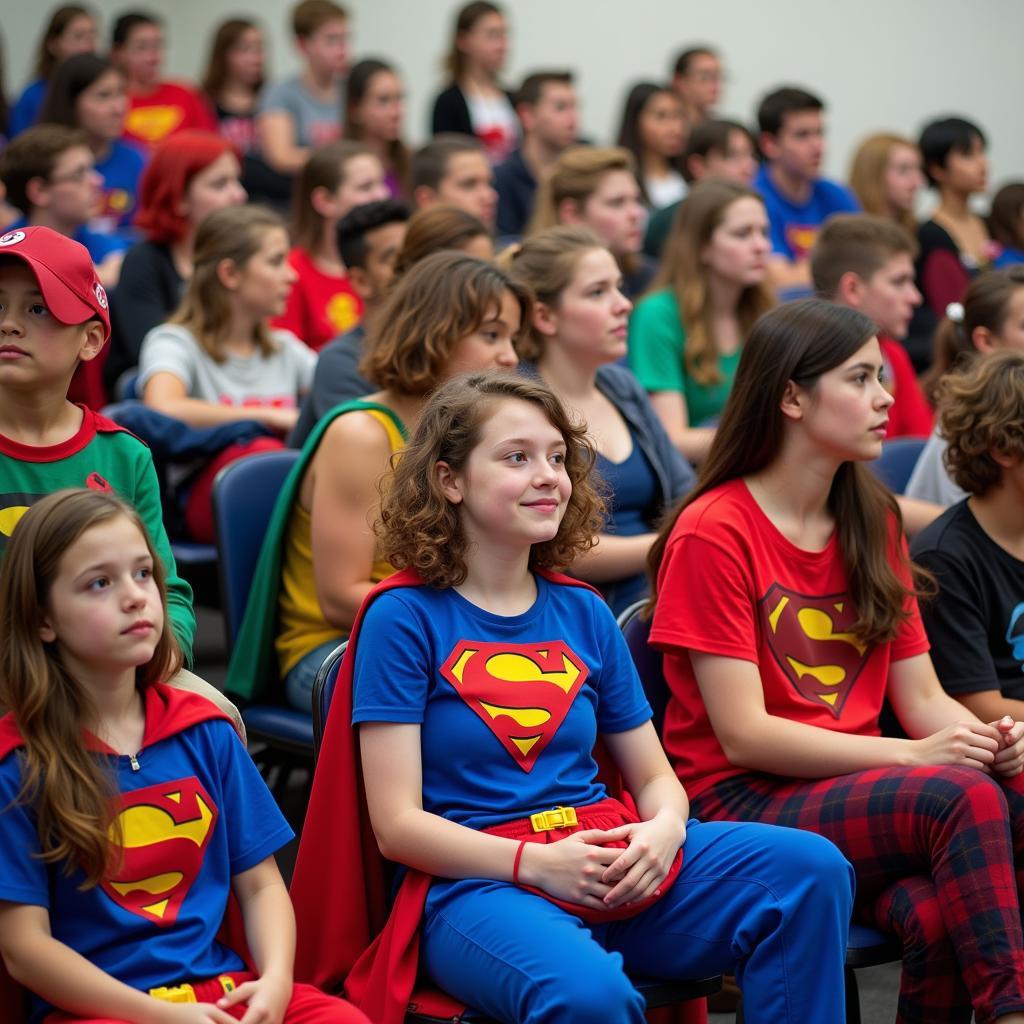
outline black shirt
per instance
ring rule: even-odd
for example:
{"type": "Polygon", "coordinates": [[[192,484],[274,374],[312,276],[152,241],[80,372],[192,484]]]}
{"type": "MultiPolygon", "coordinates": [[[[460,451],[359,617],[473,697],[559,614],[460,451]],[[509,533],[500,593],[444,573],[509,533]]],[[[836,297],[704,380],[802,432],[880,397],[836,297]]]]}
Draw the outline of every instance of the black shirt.
{"type": "Polygon", "coordinates": [[[922,615],[931,645],[931,657],[944,688],[952,695],[997,690],[1006,698],[1024,699],[1024,562],[1013,557],[986,534],[964,500],[952,506],[918,536],[911,547],[914,559],[935,574],[939,585],[938,597],[920,602],[922,615]]]}

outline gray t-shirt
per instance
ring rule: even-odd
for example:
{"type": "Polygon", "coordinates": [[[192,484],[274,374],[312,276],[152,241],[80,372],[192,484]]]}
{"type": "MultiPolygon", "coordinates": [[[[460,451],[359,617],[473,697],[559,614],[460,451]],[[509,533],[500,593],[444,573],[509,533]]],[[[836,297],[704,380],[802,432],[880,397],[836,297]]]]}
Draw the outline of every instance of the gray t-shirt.
{"type": "Polygon", "coordinates": [[[248,357],[228,355],[222,363],[217,363],[202,348],[190,331],[179,325],[161,324],[150,331],[144,338],[140,354],[138,387],[140,392],[156,373],[168,371],[184,383],[189,397],[233,407],[256,406],[288,408],[295,407],[299,396],[310,389],[317,360],[317,355],[288,331],[272,331],[271,335],[278,350],[266,358],[257,351],[248,357]]]}
{"type": "Polygon", "coordinates": [[[308,92],[300,77],[294,77],[276,83],[266,90],[260,102],[259,113],[283,111],[291,115],[295,125],[295,144],[300,147],[315,148],[337,140],[341,137],[342,90],[339,86],[337,99],[332,102],[322,102],[308,92]]]}
{"type": "Polygon", "coordinates": [[[967,494],[954,483],[947,473],[943,459],[947,444],[936,428],[929,438],[916,463],[904,493],[907,497],[936,503],[946,508],[966,498],[967,494]]]}

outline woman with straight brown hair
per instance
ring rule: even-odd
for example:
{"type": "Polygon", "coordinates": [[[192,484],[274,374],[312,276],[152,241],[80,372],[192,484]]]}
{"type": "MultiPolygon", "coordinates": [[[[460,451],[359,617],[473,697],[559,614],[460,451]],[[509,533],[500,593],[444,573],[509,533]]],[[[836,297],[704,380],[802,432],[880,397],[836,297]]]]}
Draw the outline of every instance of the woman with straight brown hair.
{"type": "Polygon", "coordinates": [[[227,691],[248,697],[284,678],[286,699],[296,708],[309,712],[313,680],[322,661],[349,631],[361,601],[374,584],[393,571],[378,550],[371,527],[380,505],[380,482],[417,419],[429,394],[444,380],[460,372],[515,367],[518,361],[512,342],[528,318],[531,304],[528,292],[495,266],[458,252],[441,252],[423,259],[395,284],[369,331],[360,370],[378,389],[371,396],[337,406],[323,417],[306,440],[298,463],[279,497],[257,569],[258,591],[251,596],[229,669],[227,691]]]}
{"type": "Polygon", "coordinates": [[[918,226],[915,214],[915,204],[918,193],[925,183],[920,150],[912,140],[895,134],[882,133],[870,136],[861,143],[854,156],[850,171],[849,182],[865,212],[895,220],[915,238],[918,226]]]}
{"type": "Polygon", "coordinates": [[[981,1021],[1024,1022],[1024,955],[1016,867],[1024,867],[1024,724],[1008,718],[985,724],[943,692],[929,658],[916,598],[927,582],[909,562],[896,500],[863,463],[880,454],[893,398],[881,383],[882,359],[873,323],[857,311],[815,299],[783,305],[758,321],[746,343],[732,392],[697,485],[666,522],[650,556],[655,592],[650,643],[664,653],[663,667],[671,692],[664,730],[666,749],[700,819],[761,821],[810,830],[831,839],[849,859],[857,875],[856,918],[895,933],[903,944],[904,958],[898,1021],[927,1022],[981,1021]],[[882,737],[878,717],[887,698],[910,739],[882,737]]]}
{"type": "Polygon", "coordinates": [[[409,186],[409,151],[402,138],[405,109],[405,96],[401,80],[392,65],[382,60],[369,58],[360,61],[350,70],[346,84],[345,116],[343,129],[345,138],[364,143],[375,152],[385,169],[385,182],[392,196],[396,198],[407,195],[409,186]]]}
{"type": "Polygon", "coordinates": [[[706,456],[714,431],[706,422],[719,416],[728,396],[745,339],[759,316],[775,304],[767,279],[770,250],[769,222],[762,198],[750,187],[723,179],[709,179],[698,183],[680,206],[662,255],[662,264],[649,294],[639,302],[629,325],[629,361],[674,443],[687,458],[698,463],[706,456]]]}

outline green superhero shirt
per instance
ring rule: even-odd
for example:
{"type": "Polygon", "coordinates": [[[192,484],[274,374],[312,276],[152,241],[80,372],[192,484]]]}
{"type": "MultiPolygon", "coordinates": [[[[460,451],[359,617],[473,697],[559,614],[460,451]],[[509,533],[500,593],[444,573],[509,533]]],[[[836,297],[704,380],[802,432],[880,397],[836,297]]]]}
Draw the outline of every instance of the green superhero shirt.
{"type": "Polygon", "coordinates": [[[149,450],[143,442],[113,422],[82,406],[83,418],[79,431],[65,442],[47,447],[26,445],[0,435],[0,559],[11,534],[20,518],[35,501],[62,488],[81,487],[114,492],[134,506],[138,512],[166,569],[169,617],[186,658],[190,663],[196,624],[192,604],[192,591],[188,583],[179,577],[163,523],[158,481],[149,450]]]}

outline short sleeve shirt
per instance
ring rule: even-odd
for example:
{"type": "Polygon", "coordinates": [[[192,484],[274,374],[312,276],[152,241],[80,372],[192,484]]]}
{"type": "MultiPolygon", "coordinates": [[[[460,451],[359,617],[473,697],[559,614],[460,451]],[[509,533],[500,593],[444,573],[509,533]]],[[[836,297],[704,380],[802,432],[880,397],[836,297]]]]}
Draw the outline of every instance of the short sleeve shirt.
{"type": "Polygon", "coordinates": [[[295,142],[297,146],[315,148],[337,140],[341,137],[341,90],[336,101],[325,103],[309,93],[298,76],[273,84],[266,92],[261,101],[259,113],[266,113],[282,111],[291,115],[295,126],[295,142]]]}

